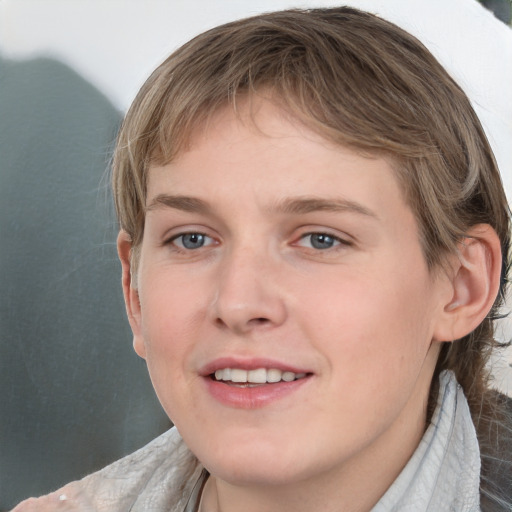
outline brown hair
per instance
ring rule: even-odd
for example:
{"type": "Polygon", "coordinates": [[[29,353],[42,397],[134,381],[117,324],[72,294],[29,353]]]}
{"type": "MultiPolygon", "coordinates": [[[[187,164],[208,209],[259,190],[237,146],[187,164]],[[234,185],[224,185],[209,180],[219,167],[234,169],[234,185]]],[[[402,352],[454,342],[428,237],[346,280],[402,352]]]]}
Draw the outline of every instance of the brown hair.
{"type": "MultiPolygon", "coordinates": [[[[490,314],[475,331],[455,343],[445,343],[436,370],[452,369],[466,393],[475,424],[479,422],[488,381],[486,366],[494,342],[493,321],[503,298],[509,246],[509,210],[494,157],[481,125],[465,94],[432,55],[417,39],[391,23],[356,9],[342,7],[331,9],[294,10],[265,14],[223,25],[198,36],[173,53],[147,80],[130,108],[121,130],[114,159],[113,185],[115,202],[121,226],[130,236],[133,244],[133,264],[136,268],[138,249],[143,238],[147,174],[150,163],[166,164],[187,146],[191,132],[221,107],[231,103],[236,110],[237,98],[266,91],[287,111],[329,140],[369,154],[387,156],[393,164],[406,197],[419,223],[424,254],[431,270],[441,265],[447,253],[453,253],[471,226],[486,222],[493,227],[501,240],[503,256],[502,289],[490,314]]],[[[434,387],[430,403],[436,402],[434,387]]]]}

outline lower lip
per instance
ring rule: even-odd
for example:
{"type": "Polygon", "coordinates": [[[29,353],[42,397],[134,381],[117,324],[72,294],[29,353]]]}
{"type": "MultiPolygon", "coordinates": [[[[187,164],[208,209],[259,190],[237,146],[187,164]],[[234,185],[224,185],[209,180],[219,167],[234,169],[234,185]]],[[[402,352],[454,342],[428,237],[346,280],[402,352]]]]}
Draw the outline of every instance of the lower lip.
{"type": "Polygon", "coordinates": [[[244,409],[259,409],[279,400],[284,397],[297,391],[310,380],[309,376],[289,382],[282,381],[277,383],[259,385],[252,387],[244,387],[227,384],[221,381],[216,381],[208,376],[204,378],[209,393],[218,401],[224,405],[235,408],[244,409]]]}

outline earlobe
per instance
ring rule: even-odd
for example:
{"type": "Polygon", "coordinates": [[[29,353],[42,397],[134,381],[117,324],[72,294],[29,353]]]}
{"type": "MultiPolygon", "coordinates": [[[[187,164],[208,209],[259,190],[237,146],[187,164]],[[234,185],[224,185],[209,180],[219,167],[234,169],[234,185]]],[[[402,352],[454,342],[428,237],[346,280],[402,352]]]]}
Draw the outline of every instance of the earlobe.
{"type": "Polygon", "coordinates": [[[441,319],[437,327],[435,335],[435,341],[452,341],[462,338],[474,330],[485,318],[493,306],[499,290],[501,266],[501,248],[498,236],[491,226],[482,224],[473,227],[466,238],[459,244],[459,250],[452,269],[451,281],[453,294],[441,313],[441,319]]]}
{"type": "Polygon", "coordinates": [[[145,358],[145,346],[141,329],[141,309],[138,290],[135,282],[133,283],[134,274],[131,267],[131,259],[132,243],[128,234],[122,229],[117,237],[117,246],[119,258],[122,266],[122,284],[123,292],[127,314],[131,329],[134,337],[133,342],[134,350],[140,357],[145,358]]]}

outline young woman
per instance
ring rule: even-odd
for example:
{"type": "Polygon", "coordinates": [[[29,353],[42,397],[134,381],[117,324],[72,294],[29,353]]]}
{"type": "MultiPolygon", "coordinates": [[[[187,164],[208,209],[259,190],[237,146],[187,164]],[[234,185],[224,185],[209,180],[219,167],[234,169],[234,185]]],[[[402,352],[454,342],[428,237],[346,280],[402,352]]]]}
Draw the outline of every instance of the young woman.
{"type": "Polygon", "coordinates": [[[352,8],[279,11],[232,23],[208,31],[181,47],[154,72],[138,95],[123,124],[115,154],[113,188],[121,229],[118,241],[127,309],[137,353],[145,359],[156,391],[175,428],[136,453],[49,496],[21,504],[16,510],[180,511],[447,511],[510,510],[512,499],[510,412],[505,399],[489,389],[486,361],[495,347],[493,323],[504,295],[509,245],[509,211],[492,151],[467,97],[420,42],[391,23],[352,8]]]}

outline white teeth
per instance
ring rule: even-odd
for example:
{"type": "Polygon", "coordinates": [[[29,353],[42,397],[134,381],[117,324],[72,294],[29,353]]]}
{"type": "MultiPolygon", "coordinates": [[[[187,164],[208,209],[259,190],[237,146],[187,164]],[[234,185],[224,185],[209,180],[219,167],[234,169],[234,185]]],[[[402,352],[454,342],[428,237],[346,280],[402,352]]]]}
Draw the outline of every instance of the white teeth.
{"type": "Polygon", "coordinates": [[[231,380],[231,369],[227,368],[226,369],[222,369],[216,370],[215,375],[216,380],[223,380],[228,381],[226,380],[231,380]]]}
{"type": "Polygon", "coordinates": [[[305,377],[306,373],[295,373],[288,371],[284,372],[278,369],[272,368],[268,369],[262,368],[247,371],[242,369],[234,368],[224,368],[215,371],[215,379],[218,381],[230,381],[234,383],[265,384],[263,383],[276,383],[281,381],[290,382],[305,377]]]}
{"type": "Polygon", "coordinates": [[[267,376],[266,378],[267,382],[271,383],[275,383],[281,381],[282,371],[277,369],[270,369],[268,370],[267,371],[267,376]]]}
{"type": "Polygon", "coordinates": [[[283,380],[286,382],[290,382],[294,380],[295,378],[295,374],[292,372],[290,372],[286,371],[288,372],[283,372],[282,376],[282,380],[283,380]]]}
{"type": "Polygon", "coordinates": [[[262,368],[254,370],[250,370],[248,373],[248,382],[253,383],[259,383],[257,384],[265,383],[267,378],[267,373],[266,369],[262,368]]]}
{"type": "Polygon", "coordinates": [[[240,369],[231,369],[231,381],[237,383],[243,383],[247,382],[248,373],[246,370],[240,369]]]}

